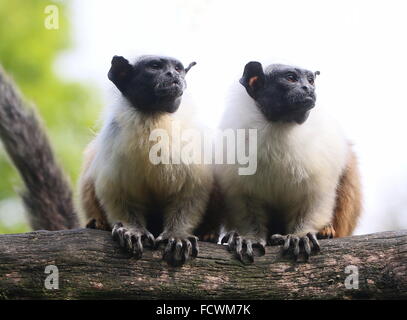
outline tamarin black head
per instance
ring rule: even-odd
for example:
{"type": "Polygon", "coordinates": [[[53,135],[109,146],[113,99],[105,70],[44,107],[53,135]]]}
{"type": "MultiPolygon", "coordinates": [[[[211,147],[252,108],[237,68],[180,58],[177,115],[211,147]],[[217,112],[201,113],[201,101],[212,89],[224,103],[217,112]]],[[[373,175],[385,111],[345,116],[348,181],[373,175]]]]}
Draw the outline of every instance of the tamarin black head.
{"type": "Polygon", "coordinates": [[[301,124],[305,122],[308,117],[310,110],[315,106],[316,98],[314,81],[316,76],[319,72],[314,73],[308,70],[286,65],[277,64],[273,64],[267,67],[264,72],[261,63],[257,62],[248,62],[245,67],[243,75],[239,82],[246,88],[247,93],[255,100],[257,105],[266,118],[270,121],[277,122],[294,122],[301,124]]]}
{"type": "Polygon", "coordinates": [[[108,73],[108,77],[115,85],[132,106],[145,113],[163,112],[173,113],[177,110],[180,104],[182,95],[186,87],[185,75],[195,63],[191,63],[186,69],[177,59],[166,57],[149,55],[138,58],[134,64],[130,64],[128,60],[121,56],[114,56],[111,63],[111,67],[108,73]]]}

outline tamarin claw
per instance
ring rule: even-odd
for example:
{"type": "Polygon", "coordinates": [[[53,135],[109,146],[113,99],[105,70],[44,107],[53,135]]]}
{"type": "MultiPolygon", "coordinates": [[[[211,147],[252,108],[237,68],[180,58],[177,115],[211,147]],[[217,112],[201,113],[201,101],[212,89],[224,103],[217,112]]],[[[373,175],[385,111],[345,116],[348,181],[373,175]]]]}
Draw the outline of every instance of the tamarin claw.
{"type": "Polygon", "coordinates": [[[114,240],[118,241],[121,247],[125,249],[137,259],[141,259],[143,252],[143,244],[152,248],[154,248],[155,244],[154,236],[148,231],[144,228],[132,226],[127,228],[126,229],[120,221],[113,226],[112,235],[114,240]]]}
{"type": "Polygon", "coordinates": [[[305,258],[305,261],[308,261],[310,256],[313,252],[320,251],[320,247],[319,243],[317,239],[316,233],[311,233],[311,232],[306,235],[301,237],[294,235],[290,234],[286,235],[275,234],[270,237],[270,245],[283,245],[283,255],[290,253],[292,253],[293,257],[297,261],[300,255],[303,254],[305,258]]]}
{"type": "Polygon", "coordinates": [[[266,241],[262,239],[240,236],[236,231],[231,231],[224,236],[221,241],[222,244],[227,243],[228,250],[234,253],[237,259],[243,263],[247,262],[252,263],[254,262],[254,248],[258,249],[258,255],[261,256],[265,254],[265,249],[266,241]]]}
{"type": "Polygon", "coordinates": [[[330,224],[326,226],[321,230],[317,233],[317,238],[320,239],[330,239],[335,237],[336,236],[336,232],[332,224],[330,224]]]}
{"type": "Polygon", "coordinates": [[[156,248],[163,244],[167,244],[166,245],[163,251],[163,259],[170,265],[175,267],[180,266],[187,262],[191,258],[196,258],[199,252],[198,239],[197,237],[192,235],[182,236],[172,236],[166,233],[162,233],[156,240],[156,248]]]}

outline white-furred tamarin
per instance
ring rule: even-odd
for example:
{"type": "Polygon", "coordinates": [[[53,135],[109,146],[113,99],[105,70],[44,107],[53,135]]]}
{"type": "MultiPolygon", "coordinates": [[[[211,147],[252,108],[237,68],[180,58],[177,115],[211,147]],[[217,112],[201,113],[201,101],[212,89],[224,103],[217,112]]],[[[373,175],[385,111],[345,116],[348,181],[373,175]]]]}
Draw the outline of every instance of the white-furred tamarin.
{"type": "Polygon", "coordinates": [[[260,62],[248,62],[245,67],[243,75],[233,92],[221,123],[221,129],[257,129],[257,172],[252,175],[238,175],[237,165],[221,165],[217,167],[215,176],[225,197],[226,208],[224,216],[227,233],[223,239],[236,254],[239,259],[253,261],[253,247],[259,247],[264,253],[266,243],[283,244],[284,252],[290,252],[297,258],[302,252],[308,258],[313,249],[319,250],[318,238],[349,236],[354,229],[361,210],[361,192],[356,158],[350,144],[334,121],[328,117],[322,108],[318,107],[313,110],[316,100],[314,80],[316,73],[297,67],[275,64],[269,66],[264,70],[260,62]]]}
{"type": "Polygon", "coordinates": [[[121,98],[110,111],[101,131],[88,147],[86,151],[84,166],[80,181],[80,198],[81,206],[88,220],[88,226],[99,229],[112,230],[113,237],[125,248],[137,258],[141,258],[144,245],[156,246],[160,243],[166,243],[163,257],[169,264],[180,265],[198,253],[197,237],[193,234],[202,221],[207,205],[213,182],[212,169],[208,166],[192,163],[173,163],[172,152],[180,152],[175,145],[169,145],[170,154],[165,155],[171,160],[168,164],[155,164],[150,161],[150,149],[158,141],[151,141],[150,134],[156,129],[165,130],[169,135],[168,143],[172,143],[172,125],[176,122],[182,129],[187,128],[192,124],[183,121],[179,114],[178,108],[188,108],[183,102],[182,96],[186,87],[185,76],[192,64],[186,69],[177,59],[160,56],[142,56],[132,63],[119,55],[112,58],[112,63],[108,76],[121,93],[121,98]]]}

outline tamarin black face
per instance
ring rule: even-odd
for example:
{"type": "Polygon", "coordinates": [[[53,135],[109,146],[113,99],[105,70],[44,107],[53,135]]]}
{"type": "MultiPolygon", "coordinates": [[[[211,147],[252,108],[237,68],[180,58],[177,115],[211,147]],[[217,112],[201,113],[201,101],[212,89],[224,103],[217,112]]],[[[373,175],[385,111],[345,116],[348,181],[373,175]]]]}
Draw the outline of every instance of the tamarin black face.
{"type": "Polygon", "coordinates": [[[130,64],[128,60],[121,56],[114,56],[111,63],[111,67],[108,74],[108,78],[113,82],[123,95],[134,107],[140,111],[148,113],[163,112],[173,113],[177,110],[180,104],[182,95],[186,87],[185,76],[188,71],[195,63],[191,63],[188,68],[184,68],[183,64],[174,58],[158,56],[143,56],[136,60],[134,64],[130,64]]]}
{"type": "Polygon", "coordinates": [[[308,117],[310,110],[315,106],[316,98],[314,80],[315,82],[315,75],[320,73],[318,72],[314,73],[308,70],[286,65],[274,64],[268,66],[264,72],[261,63],[257,62],[248,62],[245,67],[243,75],[239,82],[246,88],[248,94],[255,100],[257,105],[266,118],[270,121],[277,122],[294,122],[301,124],[305,122],[308,117]]]}

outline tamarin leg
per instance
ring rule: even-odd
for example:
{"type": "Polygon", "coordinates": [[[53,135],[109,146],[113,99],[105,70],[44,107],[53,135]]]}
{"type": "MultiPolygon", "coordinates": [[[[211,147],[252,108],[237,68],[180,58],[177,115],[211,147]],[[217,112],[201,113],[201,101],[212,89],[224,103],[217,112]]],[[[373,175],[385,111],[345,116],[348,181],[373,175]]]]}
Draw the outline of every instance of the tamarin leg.
{"type": "Polygon", "coordinates": [[[227,201],[227,215],[225,221],[226,234],[221,241],[223,243],[227,243],[229,251],[233,252],[238,259],[244,263],[248,262],[250,263],[254,262],[255,253],[254,248],[258,249],[256,253],[261,256],[265,254],[265,247],[267,243],[267,228],[269,219],[265,208],[261,202],[248,196],[240,195],[237,197],[233,197],[227,201]],[[234,214],[239,211],[239,215],[234,214]]]}
{"type": "Polygon", "coordinates": [[[87,228],[104,230],[111,231],[111,227],[107,220],[106,215],[97,198],[95,193],[94,182],[89,180],[82,185],[81,200],[82,205],[84,210],[86,214],[87,222],[86,226],[87,228]]]}
{"type": "Polygon", "coordinates": [[[216,243],[219,241],[220,232],[223,221],[223,217],[222,213],[224,212],[225,208],[224,200],[218,184],[215,180],[213,186],[206,211],[201,223],[194,233],[200,239],[198,240],[216,243]]]}
{"type": "MultiPolygon", "coordinates": [[[[86,227],[93,229],[99,229],[109,231],[111,231],[111,227],[108,221],[105,213],[96,195],[95,190],[94,181],[88,177],[81,179],[80,184],[80,203],[86,219],[86,227]]],[[[85,155],[82,176],[84,176],[89,169],[95,155],[95,149],[94,144],[91,143],[85,151],[85,155]]]]}

